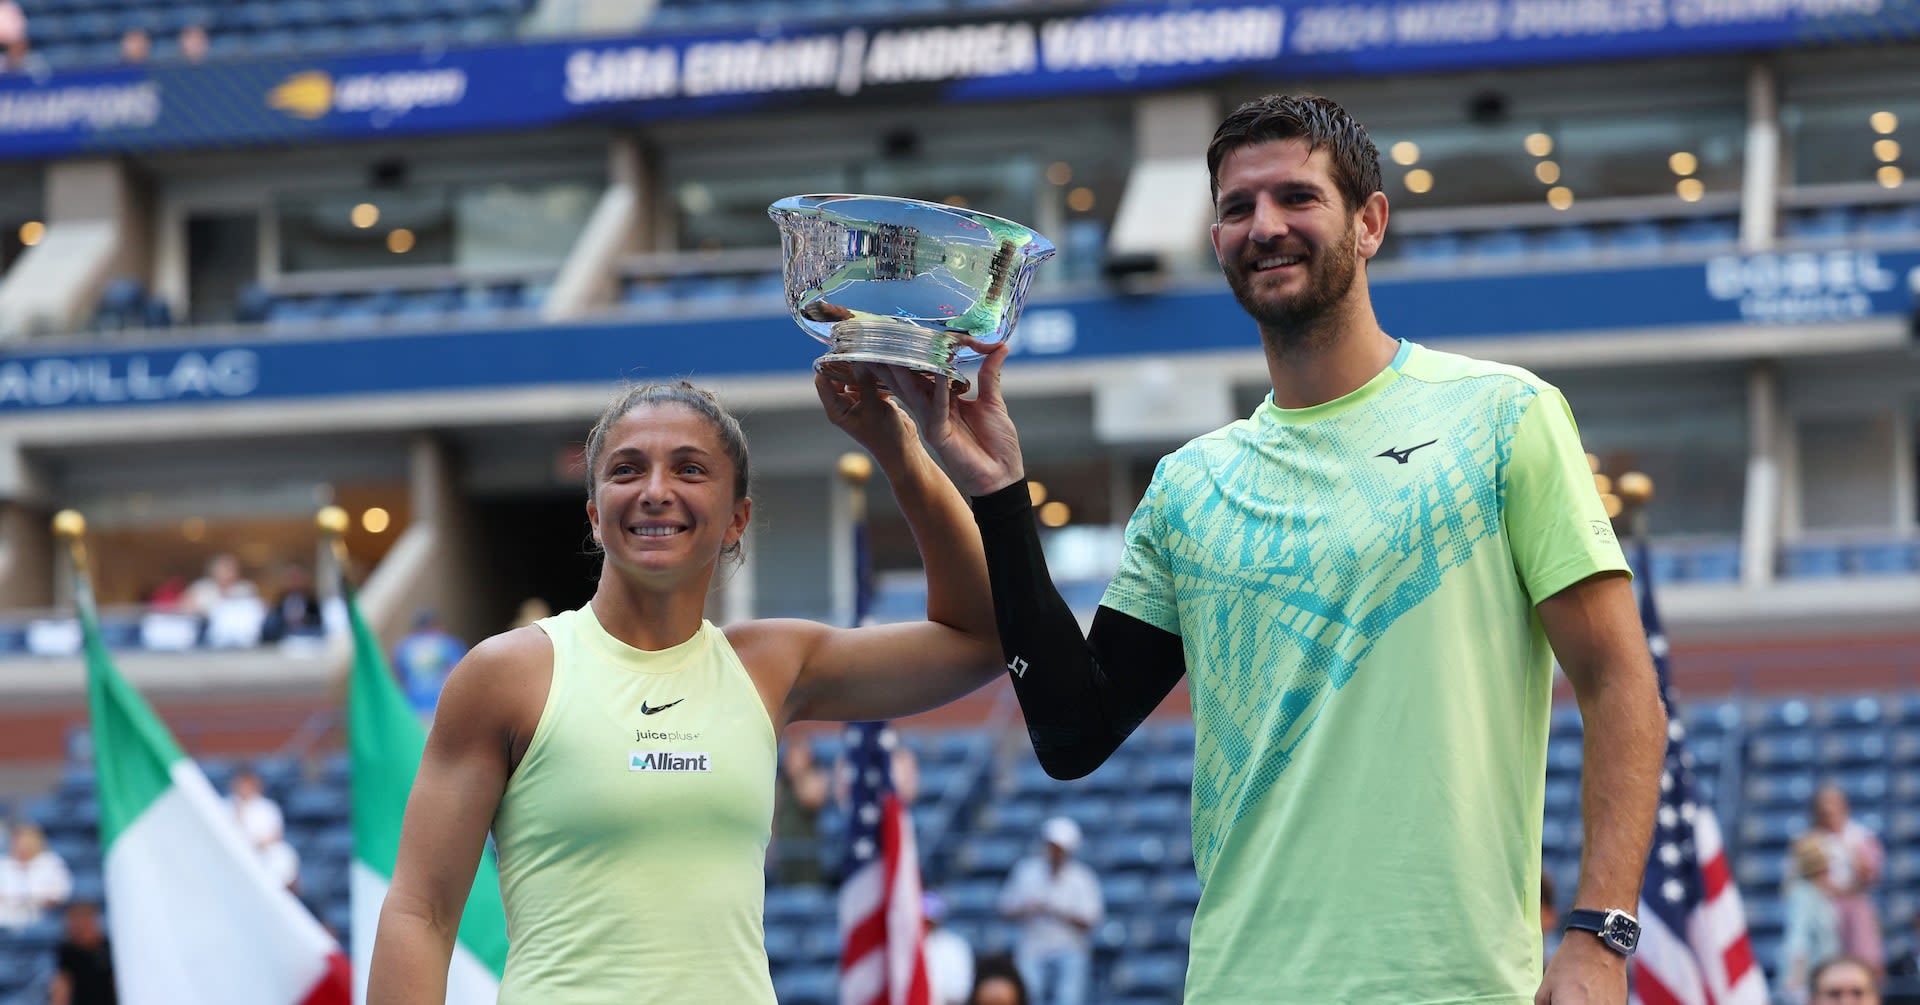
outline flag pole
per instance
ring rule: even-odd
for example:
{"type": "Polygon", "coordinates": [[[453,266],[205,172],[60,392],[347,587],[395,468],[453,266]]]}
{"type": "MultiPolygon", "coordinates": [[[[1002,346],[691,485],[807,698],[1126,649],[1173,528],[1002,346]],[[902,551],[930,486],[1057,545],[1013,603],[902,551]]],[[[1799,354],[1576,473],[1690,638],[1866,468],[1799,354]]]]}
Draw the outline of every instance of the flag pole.
{"type": "Polygon", "coordinates": [[[52,529],[57,538],[65,540],[72,574],[74,578],[73,587],[76,603],[86,616],[94,616],[92,592],[90,580],[90,563],[85,541],[86,521],[82,513],[72,509],[62,509],[52,519],[52,529]]]}
{"type": "Polygon", "coordinates": [[[851,625],[858,628],[871,612],[872,593],[869,549],[867,539],[867,504],[865,486],[872,476],[873,462],[866,454],[850,450],[839,457],[836,466],[837,472],[847,489],[853,546],[852,567],[854,591],[851,625]]]}

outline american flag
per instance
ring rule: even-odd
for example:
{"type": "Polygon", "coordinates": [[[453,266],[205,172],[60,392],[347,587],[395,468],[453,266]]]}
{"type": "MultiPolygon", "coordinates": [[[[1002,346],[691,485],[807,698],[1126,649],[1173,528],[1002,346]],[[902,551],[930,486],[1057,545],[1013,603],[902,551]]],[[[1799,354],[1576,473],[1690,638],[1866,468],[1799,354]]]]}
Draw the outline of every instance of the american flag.
{"type": "Polygon", "coordinates": [[[1692,760],[1684,745],[1685,732],[1671,698],[1667,641],[1657,613],[1647,547],[1643,541],[1638,548],[1640,611],[1669,718],[1669,741],[1662,775],[1654,841],[1644,877],[1638,912],[1642,930],[1633,970],[1634,1005],[1767,1005],[1769,997],[1764,975],[1754,958],[1738,887],[1733,882],[1720,829],[1711,808],[1699,798],[1692,774],[1692,760]]]}
{"type": "Polygon", "coordinates": [[[891,784],[891,750],[897,738],[882,722],[853,723],[847,731],[847,761],[851,774],[846,853],[839,896],[839,920],[842,939],[840,1005],[931,1005],[931,992],[924,959],[919,867],[911,820],[891,784]]]}
{"type": "MultiPolygon", "coordinates": [[[[931,1005],[930,983],[925,965],[919,865],[911,818],[895,792],[892,781],[892,752],[898,737],[884,722],[850,723],[845,734],[845,759],[849,771],[848,814],[838,905],[841,945],[839,1005],[931,1005]]],[[[854,625],[866,622],[873,596],[862,499],[854,506],[854,625]]]]}

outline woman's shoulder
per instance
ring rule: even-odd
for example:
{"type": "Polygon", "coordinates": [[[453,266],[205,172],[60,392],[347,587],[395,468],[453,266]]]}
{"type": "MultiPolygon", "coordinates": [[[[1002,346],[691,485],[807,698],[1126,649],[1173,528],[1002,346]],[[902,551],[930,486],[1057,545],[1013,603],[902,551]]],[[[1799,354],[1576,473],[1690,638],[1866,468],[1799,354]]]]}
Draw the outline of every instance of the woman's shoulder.
{"type": "Polygon", "coordinates": [[[491,636],[478,643],[461,659],[449,676],[441,701],[469,701],[484,707],[500,708],[499,700],[537,688],[542,702],[553,665],[553,643],[539,627],[530,625],[491,636]]]}

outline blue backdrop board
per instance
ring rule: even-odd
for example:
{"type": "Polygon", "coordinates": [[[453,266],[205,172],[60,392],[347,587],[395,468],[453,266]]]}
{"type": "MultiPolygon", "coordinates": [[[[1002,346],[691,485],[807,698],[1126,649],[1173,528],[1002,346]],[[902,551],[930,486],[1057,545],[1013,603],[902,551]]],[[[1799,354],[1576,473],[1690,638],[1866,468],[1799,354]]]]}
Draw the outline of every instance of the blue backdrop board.
{"type": "MultiPolygon", "coordinates": [[[[807,372],[822,348],[781,312],[748,316],[652,318],[570,325],[356,334],[350,329],[317,329],[310,334],[152,346],[42,350],[15,348],[0,352],[0,413],[226,400],[261,400],[567,384],[608,384],[628,377],[717,377],[807,372]]],[[[1903,315],[1911,310],[1910,276],[1920,271],[1920,249],[1877,251],[1850,250],[1720,257],[1701,263],[1574,271],[1384,278],[1372,284],[1377,313],[1387,332],[1417,340],[1630,331],[1636,329],[1821,323],[1903,315]]],[[[1037,359],[1073,359],[1251,348],[1258,344],[1249,320],[1223,288],[1178,293],[1037,300],[1029,304],[1012,341],[1015,352],[1037,359]]]]}

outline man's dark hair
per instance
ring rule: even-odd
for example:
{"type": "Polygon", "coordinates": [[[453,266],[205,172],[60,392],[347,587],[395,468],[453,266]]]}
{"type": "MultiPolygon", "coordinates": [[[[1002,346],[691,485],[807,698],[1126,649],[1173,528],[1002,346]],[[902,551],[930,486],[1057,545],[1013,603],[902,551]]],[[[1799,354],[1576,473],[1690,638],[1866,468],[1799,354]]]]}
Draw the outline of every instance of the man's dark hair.
{"type": "Polygon", "coordinates": [[[1211,194],[1217,200],[1219,193],[1219,168],[1224,159],[1235,150],[1267,142],[1294,139],[1304,140],[1310,152],[1323,149],[1328,152],[1334,181],[1349,211],[1357,211],[1371,194],[1382,190],[1378,151],[1364,128],[1338,104],[1323,96],[1274,94],[1248,101],[1229,114],[1216,130],[1207,152],[1211,194]]]}
{"type": "Polygon", "coordinates": [[[1845,966],[1856,967],[1868,976],[1870,983],[1875,983],[1874,968],[1864,960],[1850,955],[1839,955],[1820,961],[1811,971],[1806,985],[1809,995],[1817,990],[1821,977],[1828,971],[1836,967],[1845,966]]]}

